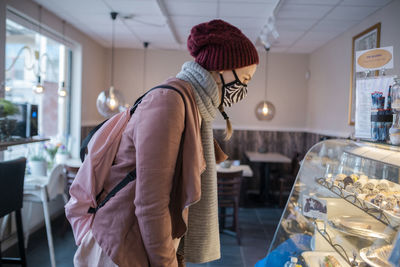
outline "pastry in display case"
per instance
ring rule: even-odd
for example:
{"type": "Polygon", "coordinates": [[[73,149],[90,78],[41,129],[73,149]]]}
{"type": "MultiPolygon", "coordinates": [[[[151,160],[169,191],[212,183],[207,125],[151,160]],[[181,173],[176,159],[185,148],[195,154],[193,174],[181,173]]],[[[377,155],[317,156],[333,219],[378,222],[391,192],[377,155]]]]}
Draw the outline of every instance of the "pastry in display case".
{"type": "Polygon", "coordinates": [[[400,236],[399,232],[400,226],[400,147],[379,144],[368,142],[359,142],[348,140],[337,139],[323,141],[312,147],[303,160],[293,188],[270,246],[267,256],[255,266],[283,266],[294,257],[298,258],[297,266],[400,266],[399,258],[400,236]]]}

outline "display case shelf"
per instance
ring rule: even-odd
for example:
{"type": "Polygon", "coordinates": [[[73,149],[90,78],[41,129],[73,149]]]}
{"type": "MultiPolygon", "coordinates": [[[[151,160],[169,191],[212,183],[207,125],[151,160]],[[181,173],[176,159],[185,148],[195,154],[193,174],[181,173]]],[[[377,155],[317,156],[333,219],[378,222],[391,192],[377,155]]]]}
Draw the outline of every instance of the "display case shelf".
{"type": "Polygon", "coordinates": [[[316,181],[317,183],[326,188],[338,196],[362,210],[367,214],[373,217],[387,226],[391,228],[395,231],[399,230],[399,225],[393,225],[393,224],[389,219],[382,209],[371,208],[366,205],[364,201],[360,200],[355,194],[344,193],[345,191],[340,187],[327,182],[325,178],[317,178],[316,181]]]}
{"type": "Polygon", "coordinates": [[[351,266],[357,266],[360,264],[356,261],[357,255],[357,254],[353,252],[352,257],[353,255],[353,259],[352,261],[346,250],[342,245],[334,243],[334,242],[327,231],[325,230],[327,229],[320,229],[315,223],[315,227],[318,232],[339,255],[351,266]]]}

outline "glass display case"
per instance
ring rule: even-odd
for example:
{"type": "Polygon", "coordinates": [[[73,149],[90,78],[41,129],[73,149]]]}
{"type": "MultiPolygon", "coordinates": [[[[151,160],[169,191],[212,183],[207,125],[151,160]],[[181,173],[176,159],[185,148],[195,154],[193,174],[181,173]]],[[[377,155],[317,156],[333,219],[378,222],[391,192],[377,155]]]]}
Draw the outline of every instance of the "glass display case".
{"type": "Polygon", "coordinates": [[[272,241],[266,258],[256,266],[283,266],[293,256],[298,258],[298,264],[303,266],[400,266],[398,260],[392,251],[399,250],[400,243],[398,234],[400,222],[400,187],[399,183],[400,175],[400,147],[372,143],[339,140],[327,140],[317,144],[306,154],[291,193],[272,241]]]}

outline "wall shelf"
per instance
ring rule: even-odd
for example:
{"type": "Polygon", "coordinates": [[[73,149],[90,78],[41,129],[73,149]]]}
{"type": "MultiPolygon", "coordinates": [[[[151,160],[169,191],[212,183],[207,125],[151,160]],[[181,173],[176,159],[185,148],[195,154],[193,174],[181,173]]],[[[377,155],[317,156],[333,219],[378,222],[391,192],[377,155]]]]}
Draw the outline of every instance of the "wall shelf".
{"type": "Polygon", "coordinates": [[[19,139],[14,141],[0,142],[0,151],[6,150],[8,147],[18,145],[27,144],[31,143],[42,142],[50,140],[49,138],[43,138],[37,139],[27,138],[25,139],[19,139]]]}

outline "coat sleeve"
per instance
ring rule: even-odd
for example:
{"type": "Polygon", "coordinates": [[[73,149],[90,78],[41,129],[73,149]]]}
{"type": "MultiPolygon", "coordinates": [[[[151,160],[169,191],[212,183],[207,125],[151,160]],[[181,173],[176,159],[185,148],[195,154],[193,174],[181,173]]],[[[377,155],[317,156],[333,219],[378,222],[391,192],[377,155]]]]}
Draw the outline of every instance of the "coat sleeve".
{"type": "Polygon", "coordinates": [[[150,266],[177,266],[176,252],[173,244],[171,222],[171,218],[169,208],[170,197],[176,161],[178,154],[181,137],[184,128],[185,110],[183,99],[178,93],[172,90],[164,89],[157,89],[145,97],[135,113],[136,124],[133,136],[136,150],[136,170],[137,174],[136,183],[136,196],[134,202],[136,208],[135,213],[137,217],[141,234],[150,263],[150,266]]]}

